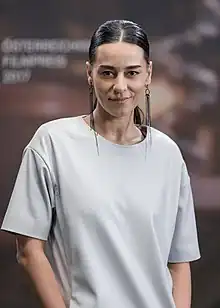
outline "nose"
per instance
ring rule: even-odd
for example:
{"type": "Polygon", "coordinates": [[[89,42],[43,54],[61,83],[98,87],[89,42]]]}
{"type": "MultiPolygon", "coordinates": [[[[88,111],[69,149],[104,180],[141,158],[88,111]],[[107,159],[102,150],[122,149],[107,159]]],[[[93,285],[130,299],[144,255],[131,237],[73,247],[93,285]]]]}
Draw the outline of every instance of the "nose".
{"type": "Polygon", "coordinates": [[[113,88],[115,92],[115,93],[119,94],[125,92],[127,89],[127,85],[126,78],[122,75],[118,75],[116,79],[115,78],[115,83],[113,88]]]}

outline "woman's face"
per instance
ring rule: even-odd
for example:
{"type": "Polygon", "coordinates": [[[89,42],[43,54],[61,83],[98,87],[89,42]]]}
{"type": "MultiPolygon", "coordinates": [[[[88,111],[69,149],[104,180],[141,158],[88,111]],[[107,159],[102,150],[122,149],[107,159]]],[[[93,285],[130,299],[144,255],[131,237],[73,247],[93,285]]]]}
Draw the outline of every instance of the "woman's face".
{"type": "Polygon", "coordinates": [[[147,63],[144,57],[144,51],[138,45],[121,42],[105,44],[98,47],[96,53],[96,58],[95,62],[92,66],[87,62],[87,70],[88,82],[93,85],[98,102],[101,108],[102,108],[109,114],[114,117],[120,117],[129,116],[137,105],[144,100],[146,86],[151,83],[152,63],[148,64],[147,63]]]}

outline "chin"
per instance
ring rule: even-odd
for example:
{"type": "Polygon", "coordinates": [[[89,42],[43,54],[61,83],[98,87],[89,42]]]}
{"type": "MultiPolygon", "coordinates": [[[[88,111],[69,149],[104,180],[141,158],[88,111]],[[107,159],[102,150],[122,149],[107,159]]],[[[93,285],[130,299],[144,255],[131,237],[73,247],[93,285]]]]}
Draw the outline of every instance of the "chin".
{"type": "Polygon", "coordinates": [[[130,110],[121,110],[115,111],[115,109],[113,113],[113,110],[111,113],[111,111],[109,112],[113,117],[118,118],[126,117],[130,117],[130,116],[133,111],[133,109],[128,109],[130,110]]]}
{"type": "Polygon", "coordinates": [[[115,118],[128,117],[130,116],[136,106],[131,102],[133,101],[129,101],[125,103],[117,103],[109,104],[109,102],[105,102],[105,104],[100,104],[99,107],[101,107],[100,111],[104,111],[104,113],[106,113],[115,118]]]}

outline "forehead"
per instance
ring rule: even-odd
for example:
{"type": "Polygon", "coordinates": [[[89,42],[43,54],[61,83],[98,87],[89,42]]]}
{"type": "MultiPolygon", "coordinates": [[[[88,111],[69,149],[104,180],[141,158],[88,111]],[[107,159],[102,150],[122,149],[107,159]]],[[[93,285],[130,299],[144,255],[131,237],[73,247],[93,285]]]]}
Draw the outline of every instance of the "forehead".
{"type": "Polygon", "coordinates": [[[116,67],[123,67],[135,65],[143,65],[145,64],[144,53],[143,49],[137,45],[123,42],[116,42],[118,43],[114,43],[104,44],[98,47],[96,53],[96,58],[95,65],[99,66],[104,64],[116,67]]]}

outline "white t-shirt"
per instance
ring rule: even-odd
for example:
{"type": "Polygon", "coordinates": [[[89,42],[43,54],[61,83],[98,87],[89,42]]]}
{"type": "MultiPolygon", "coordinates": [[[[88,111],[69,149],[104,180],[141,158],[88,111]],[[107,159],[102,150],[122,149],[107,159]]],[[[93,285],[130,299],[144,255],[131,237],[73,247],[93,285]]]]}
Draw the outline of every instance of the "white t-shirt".
{"type": "Polygon", "coordinates": [[[117,145],[98,135],[98,148],[93,132],[80,116],[52,121],[41,126],[25,149],[22,161],[10,202],[3,222],[2,229],[47,241],[48,256],[61,287],[67,307],[76,308],[171,308],[175,307],[172,295],[172,280],[167,266],[167,262],[187,262],[200,258],[190,182],[186,167],[178,147],[169,137],[155,129],[151,128],[151,143],[145,138],[142,142],[132,145],[117,145]]]}

